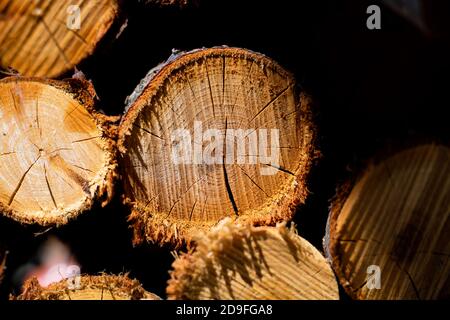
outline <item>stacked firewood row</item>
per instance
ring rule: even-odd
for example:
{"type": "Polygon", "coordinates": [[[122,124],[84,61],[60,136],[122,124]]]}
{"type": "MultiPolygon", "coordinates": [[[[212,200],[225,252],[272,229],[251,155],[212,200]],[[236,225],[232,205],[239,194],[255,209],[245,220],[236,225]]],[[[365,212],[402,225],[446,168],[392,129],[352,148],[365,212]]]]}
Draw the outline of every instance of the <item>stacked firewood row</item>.
{"type": "MultiPolygon", "coordinates": [[[[308,196],[308,175],[319,158],[313,99],[298,86],[292,74],[268,57],[245,49],[222,47],[174,53],[168,60],[152,69],[127,99],[124,116],[110,117],[98,112],[94,85],[79,72],[66,80],[47,80],[67,73],[89,55],[114,26],[120,10],[119,2],[110,0],[83,2],[80,9],[87,20],[78,31],[71,30],[59,15],[65,1],[43,1],[27,5],[20,1],[0,1],[0,10],[7,19],[0,20],[1,66],[19,73],[0,80],[0,211],[3,216],[26,225],[63,226],[98,204],[106,205],[112,198],[117,185],[123,185],[123,200],[129,207],[135,245],[148,242],[183,251],[174,262],[166,294],[173,299],[339,299],[338,282],[355,299],[433,299],[450,297],[449,233],[450,229],[450,150],[448,144],[435,141],[412,142],[380,152],[346,182],[340,185],[331,206],[328,224],[324,230],[324,254],[297,234],[294,225],[289,226],[296,209],[304,204],[308,196]],[[47,34],[47,42],[42,40],[33,34],[47,34]]],[[[80,276],[78,286],[68,290],[66,279],[43,289],[34,278],[27,282],[19,299],[159,299],[125,276],[80,276]]],[[[6,257],[0,251],[0,280],[6,257]]]]}

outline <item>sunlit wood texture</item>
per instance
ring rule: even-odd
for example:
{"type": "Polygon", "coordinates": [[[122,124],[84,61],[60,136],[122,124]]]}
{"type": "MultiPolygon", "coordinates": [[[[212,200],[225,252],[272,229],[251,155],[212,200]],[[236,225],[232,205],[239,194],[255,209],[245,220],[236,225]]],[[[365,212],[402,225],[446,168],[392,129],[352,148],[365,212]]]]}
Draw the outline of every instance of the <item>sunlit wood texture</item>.
{"type": "Polygon", "coordinates": [[[421,299],[450,298],[450,148],[436,144],[423,144],[397,152],[370,166],[359,178],[356,183],[348,184],[341,189],[332,206],[327,239],[325,243],[331,257],[334,269],[346,291],[356,299],[421,299]],[[376,284],[375,274],[368,278],[367,268],[372,265],[379,266],[381,273],[381,289],[373,289],[376,284]]]}
{"type": "Polygon", "coordinates": [[[11,67],[24,76],[55,77],[72,69],[88,56],[92,54],[98,43],[111,27],[118,14],[118,0],[76,0],[72,1],[62,0],[0,0],[0,65],[4,68],[11,67]],[[72,11],[75,5],[80,7],[80,28],[76,30],[76,11],[72,11]]]}
{"type": "Polygon", "coordinates": [[[67,81],[47,81],[31,78],[10,77],[0,81],[0,212],[22,223],[46,225],[60,225],[75,217],[81,212],[90,208],[95,200],[101,198],[105,203],[110,199],[112,181],[116,167],[111,136],[106,118],[93,110],[93,99],[87,82],[72,79],[67,81]]]}
{"type": "Polygon", "coordinates": [[[144,239],[154,242],[178,245],[190,239],[192,234],[200,229],[206,230],[225,217],[232,217],[241,223],[272,224],[278,221],[290,219],[297,204],[303,203],[307,195],[306,179],[315,153],[313,146],[314,130],[311,120],[310,99],[299,92],[292,76],[272,60],[262,55],[241,49],[220,47],[193,51],[172,56],[167,63],[159,66],[147,76],[129,98],[128,110],[122,120],[119,131],[119,147],[121,151],[126,199],[133,205],[133,212],[130,218],[135,228],[135,241],[139,242],[144,239]],[[242,141],[245,150],[239,151],[236,137],[229,133],[230,129],[243,130],[242,141]],[[173,155],[185,154],[185,149],[189,151],[189,161],[175,162],[173,155]],[[206,138],[208,128],[218,131],[216,138],[206,138]],[[277,164],[263,157],[280,155],[277,164]],[[188,135],[179,136],[180,130],[187,130],[188,135]]]}
{"type": "Polygon", "coordinates": [[[80,279],[80,285],[78,289],[70,289],[68,285],[76,285],[76,279],[64,280],[44,288],[40,286],[36,278],[32,278],[26,281],[23,286],[23,290],[22,294],[16,297],[11,297],[11,299],[18,300],[143,300],[161,300],[158,296],[144,290],[139,281],[129,279],[127,275],[122,275],[118,276],[112,275],[103,275],[95,276],[83,275],[80,279]]]}
{"type": "Polygon", "coordinates": [[[308,242],[284,226],[266,227],[236,226],[227,219],[217,226],[209,233],[199,238],[198,245],[194,252],[179,257],[174,263],[167,291],[170,299],[236,299],[240,300],[255,299],[302,299],[320,300],[339,299],[337,282],[330,266],[322,254],[308,242]]]}

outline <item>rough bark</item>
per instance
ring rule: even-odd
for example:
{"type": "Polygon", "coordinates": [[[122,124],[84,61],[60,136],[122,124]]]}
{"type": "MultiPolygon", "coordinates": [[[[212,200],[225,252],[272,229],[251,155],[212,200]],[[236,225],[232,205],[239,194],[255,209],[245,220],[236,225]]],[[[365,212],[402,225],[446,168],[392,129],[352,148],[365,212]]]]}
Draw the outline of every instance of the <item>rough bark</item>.
{"type": "Polygon", "coordinates": [[[16,297],[11,296],[11,300],[144,300],[162,300],[157,296],[144,290],[139,281],[130,279],[127,275],[107,275],[91,276],[85,275],[81,277],[79,289],[68,289],[68,280],[63,280],[57,283],[52,284],[45,288],[40,286],[36,278],[32,278],[26,281],[23,287],[23,293],[16,297]]]}

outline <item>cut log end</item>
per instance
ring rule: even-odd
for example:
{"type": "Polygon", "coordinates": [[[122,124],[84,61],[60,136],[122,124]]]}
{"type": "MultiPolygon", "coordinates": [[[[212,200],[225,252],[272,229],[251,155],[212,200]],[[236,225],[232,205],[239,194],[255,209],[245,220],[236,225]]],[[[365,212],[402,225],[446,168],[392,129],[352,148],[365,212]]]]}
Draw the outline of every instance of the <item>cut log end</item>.
{"type": "Polygon", "coordinates": [[[36,278],[32,278],[26,281],[23,286],[23,293],[16,297],[11,297],[12,300],[162,300],[158,296],[144,290],[139,281],[129,279],[127,275],[115,276],[111,275],[89,276],[85,275],[80,277],[79,282],[75,279],[65,280],[52,284],[45,288],[40,286],[36,278]],[[74,289],[68,287],[71,285],[77,287],[74,289]]]}
{"type": "Polygon", "coordinates": [[[112,139],[104,117],[96,113],[93,108],[93,99],[82,81],[75,80],[65,81],[47,81],[31,78],[12,77],[0,80],[0,212],[22,223],[43,225],[61,225],[91,207],[94,201],[103,197],[110,198],[112,180],[116,170],[112,139]]]}
{"type": "Polygon", "coordinates": [[[130,99],[130,105],[119,129],[119,147],[122,153],[126,200],[133,205],[133,212],[130,218],[135,227],[135,239],[139,242],[145,239],[154,242],[180,245],[190,240],[196,231],[209,229],[225,217],[231,217],[238,222],[259,225],[273,224],[291,218],[296,205],[303,202],[307,195],[306,178],[316,153],[314,146],[315,132],[311,117],[311,100],[306,94],[299,93],[292,76],[272,60],[262,55],[243,49],[221,47],[193,51],[172,56],[167,63],[153,70],[130,99]]]}
{"type": "Polygon", "coordinates": [[[276,227],[261,227],[241,226],[231,223],[229,219],[225,219],[209,233],[199,238],[194,252],[179,257],[174,263],[167,291],[169,298],[174,299],[184,299],[201,300],[205,299],[272,300],[282,299],[307,300],[334,300],[339,299],[338,286],[330,266],[322,254],[308,242],[281,224],[276,227]]]}
{"type": "Polygon", "coordinates": [[[338,194],[332,206],[325,245],[336,273],[347,292],[356,299],[450,299],[450,244],[449,240],[450,228],[450,147],[437,144],[422,144],[397,152],[369,167],[359,178],[356,183],[347,183],[338,194]]]}
{"type": "Polygon", "coordinates": [[[111,27],[118,14],[118,0],[105,0],[83,1],[79,6],[65,0],[50,0],[34,1],[12,0],[0,0],[0,10],[1,14],[0,25],[0,66],[4,68],[10,67],[16,70],[23,76],[56,77],[72,69],[88,56],[92,54],[99,42],[111,27]]]}

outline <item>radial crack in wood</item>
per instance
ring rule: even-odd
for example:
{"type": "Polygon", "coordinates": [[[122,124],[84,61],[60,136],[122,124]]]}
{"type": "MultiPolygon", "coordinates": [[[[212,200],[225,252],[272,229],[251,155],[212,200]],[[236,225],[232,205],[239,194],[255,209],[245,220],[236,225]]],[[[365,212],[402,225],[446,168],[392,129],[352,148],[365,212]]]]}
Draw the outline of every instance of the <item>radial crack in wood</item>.
{"type": "Polygon", "coordinates": [[[299,300],[332,300],[339,299],[337,282],[330,266],[324,257],[311,244],[283,225],[275,227],[257,227],[234,225],[228,217],[207,234],[199,235],[196,248],[190,253],[181,256],[174,262],[167,290],[170,299],[184,299],[201,300],[208,299],[267,300],[288,299],[299,300]]]}
{"type": "Polygon", "coordinates": [[[0,66],[4,68],[13,68],[24,76],[56,77],[72,69],[84,59],[93,53],[98,44],[112,26],[118,15],[118,0],[92,0],[88,1],[44,0],[37,1],[29,0],[0,0],[0,66]]]}
{"type": "Polygon", "coordinates": [[[307,194],[306,180],[313,160],[317,154],[314,148],[315,131],[311,114],[311,99],[297,88],[294,78],[274,61],[260,54],[239,48],[217,47],[216,48],[195,50],[187,53],[174,53],[168,61],[151,70],[127,100],[127,111],[122,120],[119,130],[119,148],[121,152],[126,202],[132,205],[133,211],[130,218],[135,230],[135,244],[145,240],[162,244],[168,243],[179,246],[189,243],[192,234],[200,229],[207,230],[225,217],[233,217],[239,222],[259,225],[270,224],[290,219],[297,205],[305,201],[307,194]]]}
{"type": "Polygon", "coordinates": [[[450,148],[444,144],[426,143],[408,147],[384,155],[375,161],[353,182],[348,182],[341,187],[332,204],[324,245],[339,280],[349,294],[357,299],[450,299],[450,148]]]}
{"type": "Polygon", "coordinates": [[[64,224],[92,206],[95,200],[105,197],[105,203],[111,198],[112,183],[116,171],[115,148],[113,140],[114,130],[107,117],[99,114],[93,109],[94,101],[89,92],[89,83],[72,79],[65,81],[49,81],[32,78],[11,77],[0,81],[0,159],[0,212],[22,223],[36,223],[43,226],[64,224]]]}

